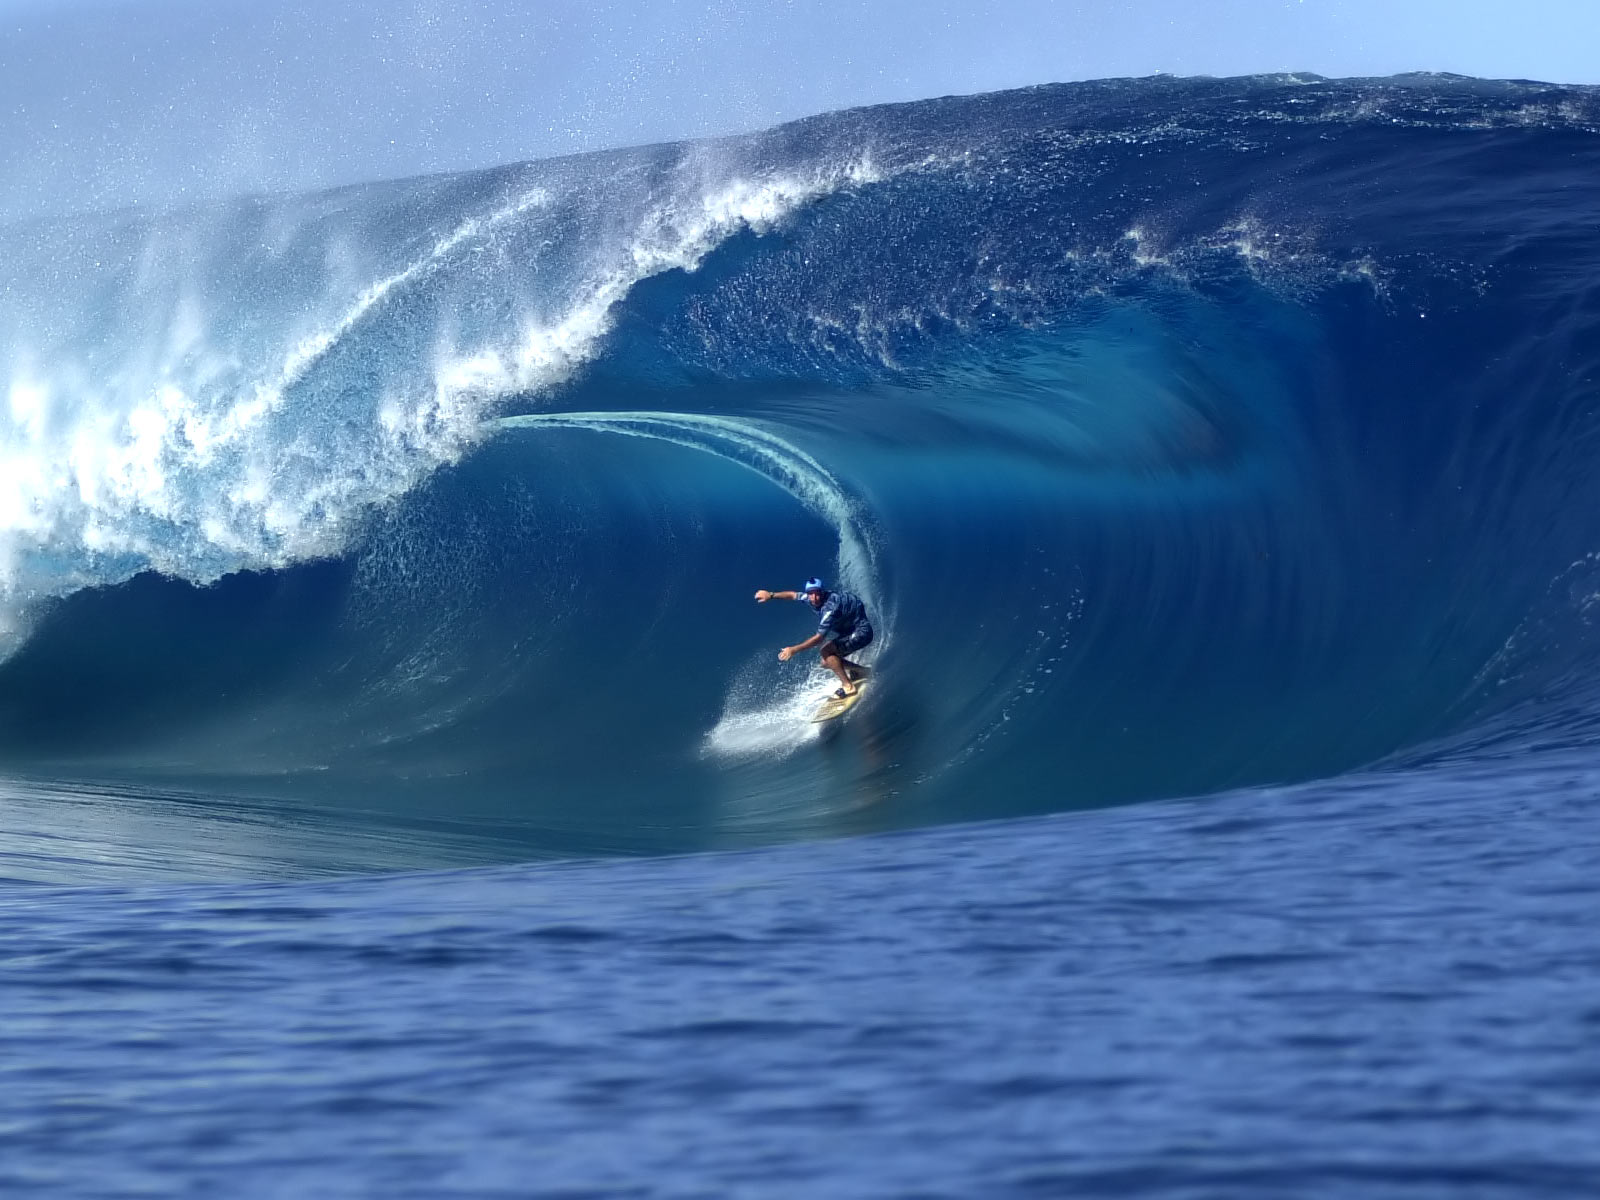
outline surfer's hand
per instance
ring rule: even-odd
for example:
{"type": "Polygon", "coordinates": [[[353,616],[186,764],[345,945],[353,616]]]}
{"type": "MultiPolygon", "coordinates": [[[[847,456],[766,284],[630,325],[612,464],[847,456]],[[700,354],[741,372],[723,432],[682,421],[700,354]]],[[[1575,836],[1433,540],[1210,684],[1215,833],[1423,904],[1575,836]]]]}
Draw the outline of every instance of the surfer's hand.
{"type": "Polygon", "coordinates": [[[780,661],[788,661],[792,656],[795,648],[786,646],[780,650],[779,655],[780,661]]]}
{"type": "Polygon", "coordinates": [[[764,603],[772,598],[773,593],[764,589],[755,591],[755,600],[760,603],[764,603]]]}

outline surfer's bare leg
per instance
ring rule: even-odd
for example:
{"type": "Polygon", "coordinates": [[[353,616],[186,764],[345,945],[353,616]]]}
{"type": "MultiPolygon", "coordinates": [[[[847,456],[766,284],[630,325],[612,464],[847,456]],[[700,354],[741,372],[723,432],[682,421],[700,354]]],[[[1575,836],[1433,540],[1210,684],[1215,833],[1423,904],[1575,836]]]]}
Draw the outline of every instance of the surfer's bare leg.
{"type": "Polygon", "coordinates": [[[853,694],[856,690],[854,682],[847,670],[845,661],[836,652],[825,652],[822,656],[822,663],[837,676],[846,695],[853,694]]]}

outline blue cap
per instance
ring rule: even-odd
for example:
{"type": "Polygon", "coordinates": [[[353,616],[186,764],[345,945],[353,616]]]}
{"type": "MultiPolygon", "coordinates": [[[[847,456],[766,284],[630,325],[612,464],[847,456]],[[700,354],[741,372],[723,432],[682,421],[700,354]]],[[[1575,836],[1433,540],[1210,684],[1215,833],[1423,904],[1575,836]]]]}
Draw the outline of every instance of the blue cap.
{"type": "Polygon", "coordinates": [[[802,594],[818,591],[826,592],[828,590],[826,586],[820,578],[812,578],[807,581],[803,588],[799,589],[802,594]]]}

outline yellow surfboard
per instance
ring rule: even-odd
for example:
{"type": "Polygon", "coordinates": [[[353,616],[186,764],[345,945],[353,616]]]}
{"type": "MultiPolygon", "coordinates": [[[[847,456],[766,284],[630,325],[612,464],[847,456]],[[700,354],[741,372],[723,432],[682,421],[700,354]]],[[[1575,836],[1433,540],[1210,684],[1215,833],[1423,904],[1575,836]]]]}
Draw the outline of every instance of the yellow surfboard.
{"type": "Polygon", "coordinates": [[[822,702],[811,719],[811,723],[820,723],[836,719],[846,713],[858,703],[864,692],[866,680],[856,680],[854,693],[843,698],[831,695],[822,702]]]}

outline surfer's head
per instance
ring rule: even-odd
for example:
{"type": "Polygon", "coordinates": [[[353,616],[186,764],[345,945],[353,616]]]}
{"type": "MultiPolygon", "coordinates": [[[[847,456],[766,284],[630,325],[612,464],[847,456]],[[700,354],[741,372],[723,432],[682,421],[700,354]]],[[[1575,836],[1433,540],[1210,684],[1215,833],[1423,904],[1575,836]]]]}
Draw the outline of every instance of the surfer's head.
{"type": "Polygon", "coordinates": [[[826,585],[818,578],[810,578],[801,590],[802,595],[815,607],[819,607],[826,599],[828,592],[826,585]]]}

